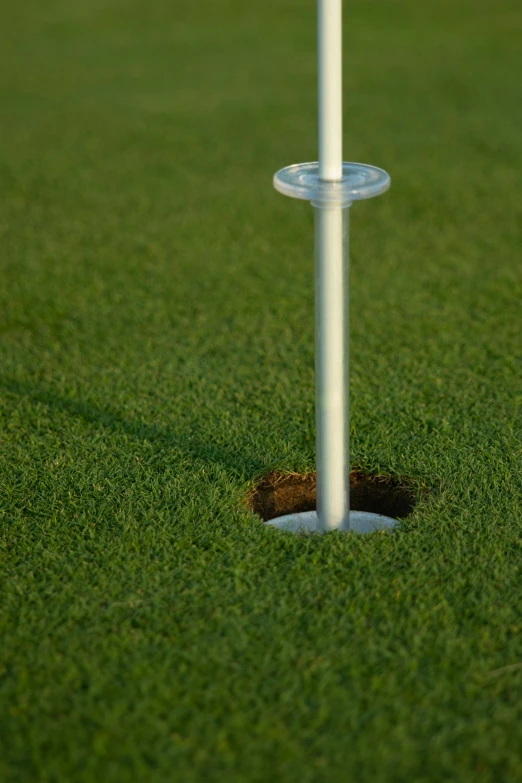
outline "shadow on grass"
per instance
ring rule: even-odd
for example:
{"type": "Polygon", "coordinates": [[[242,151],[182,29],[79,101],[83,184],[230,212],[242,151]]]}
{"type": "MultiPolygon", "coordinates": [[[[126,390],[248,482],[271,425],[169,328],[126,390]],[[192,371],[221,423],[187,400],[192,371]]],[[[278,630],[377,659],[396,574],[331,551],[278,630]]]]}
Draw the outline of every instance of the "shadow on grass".
{"type": "Polygon", "coordinates": [[[178,433],[174,429],[148,424],[142,420],[128,420],[116,412],[112,412],[82,401],[61,397],[49,389],[36,389],[31,385],[10,379],[0,378],[0,389],[19,397],[25,397],[54,411],[64,412],[91,425],[105,429],[117,434],[123,434],[141,441],[149,441],[167,448],[175,448],[183,452],[184,456],[210,463],[217,464],[246,480],[266,470],[266,464],[259,457],[249,454],[247,443],[244,450],[230,449],[210,442],[194,433],[194,429],[178,433]]]}

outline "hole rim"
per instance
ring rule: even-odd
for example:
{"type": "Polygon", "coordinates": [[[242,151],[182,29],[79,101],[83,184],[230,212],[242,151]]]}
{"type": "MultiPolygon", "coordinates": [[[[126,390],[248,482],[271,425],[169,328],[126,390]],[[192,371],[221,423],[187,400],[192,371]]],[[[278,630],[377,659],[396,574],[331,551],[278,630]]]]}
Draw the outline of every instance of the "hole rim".
{"type": "MultiPolygon", "coordinates": [[[[367,511],[403,521],[411,517],[419,503],[427,492],[420,489],[413,480],[388,473],[366,471],[359,467],[354,467],[350,472],[350,511],[367,511]]],[[[316,472],[281,471],[276,469],[258,478],[247,494],[246,502],[248,509],[265,523],[275,518],[289,514],[316,510],[316,472]]]]}

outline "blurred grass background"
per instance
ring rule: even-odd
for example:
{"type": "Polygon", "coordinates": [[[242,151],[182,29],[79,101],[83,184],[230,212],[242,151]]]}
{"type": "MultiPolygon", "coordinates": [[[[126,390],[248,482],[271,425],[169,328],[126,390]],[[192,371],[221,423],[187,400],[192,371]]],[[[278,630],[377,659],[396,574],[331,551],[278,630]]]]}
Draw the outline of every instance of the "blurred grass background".
{"type": "Polygon", "coordinates": [[[0,776],[7,781],[249,781],[430,781],[511,782],[522,776],[517,724],[522,718],[521,532],[522,514],[521,362],[522,116],[521,50],[522,12],[516,2],[382,0],[344,3],[344,157],[386,167],[393,179],[388,195],[352,207],[351,320],[352,465],[409,479],[422,500],[396,536],[297,538],[267,530],[243,505],[248,488],[268,471],[314,469],[313,210],[274,193],[270,178],[279,167],[316,158],[315,6],[312,0],[267,0],[261,7],[233,0],[31,1],[3,9],[0,27],[1,444],[0,776]]]}

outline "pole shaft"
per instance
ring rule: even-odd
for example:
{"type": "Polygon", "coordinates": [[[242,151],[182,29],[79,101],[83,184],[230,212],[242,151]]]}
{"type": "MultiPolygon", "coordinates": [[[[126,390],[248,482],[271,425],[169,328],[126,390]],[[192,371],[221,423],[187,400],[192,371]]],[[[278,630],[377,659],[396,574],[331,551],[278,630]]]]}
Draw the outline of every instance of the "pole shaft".
{"type": "Polygon", "coordinates": [[[319,137],[319,177],[324,180],[340,180],[342,175],[342,0],[318,0],[318,81],[319,137]]]}
{"type": "Polygon", "coordinates": [[[317,509],[319,524],[323,529],[349,529],[349,350],[348,243],[349,209],[338,207],[316,207],[316,278],[315,282],[316,362],[316,451],[317,473],[317,509]]]}
{"type": "MultiPolygon", "coordinates": [[[[347,529],[349,525],[349,460],[348,285],[348,210],[339,205],[326,207],[316,205],[316,282],[316,450],[317,472],[317,512],[320,527],[324,529],[347,529]]],[[[318,104],[319,126],[319,176],[322,180],[333,181],[342,179],[342,0],[318,0],[318,104]]]]}

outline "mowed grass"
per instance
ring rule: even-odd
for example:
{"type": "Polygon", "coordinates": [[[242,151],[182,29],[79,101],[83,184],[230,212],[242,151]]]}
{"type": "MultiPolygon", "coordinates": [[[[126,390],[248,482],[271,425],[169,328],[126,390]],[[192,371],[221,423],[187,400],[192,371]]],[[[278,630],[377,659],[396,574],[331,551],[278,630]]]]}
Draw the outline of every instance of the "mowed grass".
{"type": "Polygon", "coordinates": [[[352,207],[351,322],[351,465],[408,479],[421,501],[396,535],[296,537],[265,528],[244,506],[249,488],[265,473],[314,469],[313,209],[274,193],[270,178],[281,166],[316,158],[315,8],[313,0],[200,0],[31,0],[5,9],[0,29],[1,439],[0,779],[7,782],[102,783],[266,783],[441,783],[511,783],[522,778],[520,727],[522,719],[522,270],[521,9],[514,0],[390,0],[345,2],[345,158],[384,166],[393,176],[389,194],[352,207]]]}

